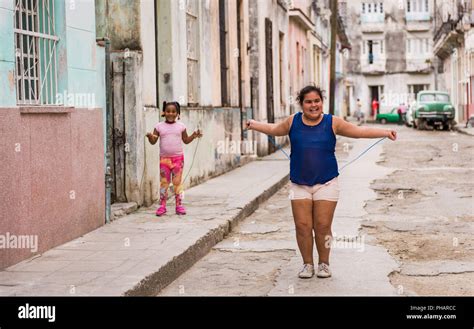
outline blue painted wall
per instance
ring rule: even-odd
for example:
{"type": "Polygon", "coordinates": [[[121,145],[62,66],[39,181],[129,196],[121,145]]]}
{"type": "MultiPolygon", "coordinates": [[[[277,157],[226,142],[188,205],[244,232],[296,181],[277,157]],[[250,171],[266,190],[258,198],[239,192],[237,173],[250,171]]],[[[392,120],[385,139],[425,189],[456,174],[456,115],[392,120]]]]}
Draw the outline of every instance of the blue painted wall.
{"type": "Polygon", "coordinates": [[[0,0],[0,77],[0,106],[16,106],[16,97],[14,72],[15,68],[15,61],[14,38],[13,28],[14,0],[0,0]]]}
{"type": "MultiPolygon", "coordinates": [[[[103,109],[105,118],[105,82],[104,78],[105,62],[105,55],[104,48],[96,45],[95,17],[95,10],[94,1],[72,1],[54,0],[55,6],[55,25],[56,33],[60,39],[57,45],[58,91],[62,100],[78,107],[98,107],[103,109]]],[[[9,107],[16,106],[16,89],[14,81],[15,57],[13,23],[15,0],[0,0],[0,50],[0,107],[9,107]]]]}

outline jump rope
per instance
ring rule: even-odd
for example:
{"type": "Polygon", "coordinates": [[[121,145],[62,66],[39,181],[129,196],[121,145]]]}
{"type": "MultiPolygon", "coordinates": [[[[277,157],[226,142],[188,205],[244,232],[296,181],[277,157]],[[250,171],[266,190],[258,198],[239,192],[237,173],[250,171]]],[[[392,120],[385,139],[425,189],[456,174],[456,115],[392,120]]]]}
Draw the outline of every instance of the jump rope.
{"type": "MultiPolygon", "coordinates": [[[[359,159],[362,156],[370,150],[374,146],[382,141],[388,137],[384,137],[380,139],[367,148],[355,158],[344,165],[338,170],[341,171],[342,171],[345,167],[359,159]]],[[[274,141],[274,137],[269,135],[267,135],[272,144],[276,147],[290,160],[290,156],[285,152],[283,148],[274,141]]]]}
{"type": "MultiPolygon", "coordinates": [[[[372,148],[379,143],[386,139],[388,137],[383,137],[378,140],[367,148],[356,157],[344,165],[338,170],[340,171],[344,170],[343,169],[357,160],[370,150],[372,148]]],[[[196,154],[198,149],[199,143],[201,138],[198,138],[193,155],[192,160],[190,167],[183,180],[182,184],[184,184],[189,175],[190,171],[192,170],[196,154]]],[[[273,136],[269,135],[267,135],[272,144],[284,154],[288,160],[291,160],[290,156],[287,153],[281,146],[276,143],[273,136]]],[[[146,160],[145,162],[144,171],[142,175],[142,181],[140,185],[144,184],[143,183],[143,179],[146,168],[146,160]]],[[[166,199],[169,200],[172,198],[172,195],[171,195],[166,199]]],[[[146,144],[146,139],[145,142],[146,144]]]]}

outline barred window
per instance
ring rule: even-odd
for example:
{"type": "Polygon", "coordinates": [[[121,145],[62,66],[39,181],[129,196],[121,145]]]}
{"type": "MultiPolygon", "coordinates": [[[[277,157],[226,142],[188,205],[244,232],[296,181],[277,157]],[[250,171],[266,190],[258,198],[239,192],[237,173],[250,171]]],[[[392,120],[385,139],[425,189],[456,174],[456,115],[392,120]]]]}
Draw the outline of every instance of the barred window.
{"type": "Polygon", "coordinates": [[[53,0],[16,0],[14,20],[14,39],[16,52],[15,57],[15,76],[17,100],[17,105],[28,104],[34,105],[49,104],[56,104],[57,85],[58,81],[57,76],[56,46],[59,39],[56,34],[55,27],[55,9],[53,0]]]}

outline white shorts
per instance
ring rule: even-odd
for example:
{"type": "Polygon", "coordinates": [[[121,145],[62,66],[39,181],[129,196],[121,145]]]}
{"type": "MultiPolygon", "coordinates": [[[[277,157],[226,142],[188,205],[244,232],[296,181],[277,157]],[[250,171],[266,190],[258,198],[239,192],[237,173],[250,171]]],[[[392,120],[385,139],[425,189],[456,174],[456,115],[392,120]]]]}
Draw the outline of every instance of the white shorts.
{"type": "Polygon", "coordinates": [[[339,197],[340,187],[339,189],[338,177],[336,177],[324,184],[317,184],[313,186],[300,185],[290,182],[290,200],[309,199],[314,201],[319,200],[338,201],[339,197]]]}

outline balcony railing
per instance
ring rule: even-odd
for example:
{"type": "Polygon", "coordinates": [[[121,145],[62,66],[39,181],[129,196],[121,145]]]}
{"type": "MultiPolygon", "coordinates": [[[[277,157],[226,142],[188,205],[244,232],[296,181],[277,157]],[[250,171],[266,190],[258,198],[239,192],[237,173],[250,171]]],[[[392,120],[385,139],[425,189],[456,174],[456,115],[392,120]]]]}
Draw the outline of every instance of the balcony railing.
{"type": "Polygon", "coordinates": [[[421,72],[419,73],[426,72],[430,72],[432,69],[432,61],[428,55],[426,58],[413,58],[407,57],[406,60],[406,70],[409,72],[421,72]]]}
{"type": "Polygon", "coordinates": [[[430,13],[428,12],[407,12],[406,15],[406,20],[409,21],[429,21],[431,17],[430,13]]]}
{"type": "Polygon", "coordinates": [[[381,74],[386,71],[385,70],[386,59],[384,58],[370,58],[370,54],[369,56],[364,56],[361,60],[361,72],[365,74],[381,74]]]}
{"type": "Polygon", "coordinates": [[[364,23],[382,23],[384,22],[385,14],[383,13],[364,13],[366,14],[361,14],[361,22],[364,23]]]}

